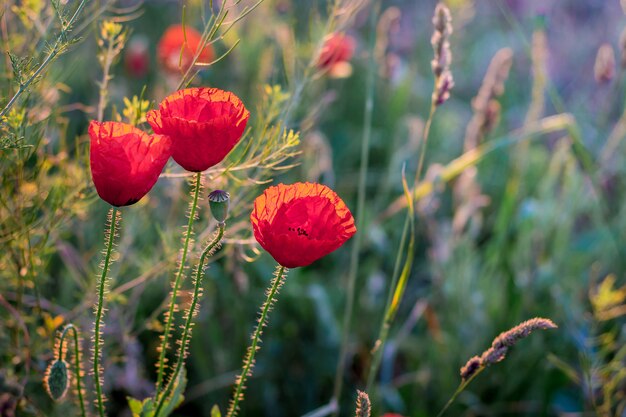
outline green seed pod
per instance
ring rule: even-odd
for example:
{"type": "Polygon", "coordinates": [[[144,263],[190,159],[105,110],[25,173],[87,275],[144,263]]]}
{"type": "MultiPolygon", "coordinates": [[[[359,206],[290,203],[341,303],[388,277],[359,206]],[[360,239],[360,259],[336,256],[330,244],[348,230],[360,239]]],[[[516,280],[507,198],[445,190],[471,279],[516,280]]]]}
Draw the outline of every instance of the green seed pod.
{"type": "Polygon", "coordinates": [[[62,360],[54,360],[48,368],[44,379],[44,383],[47,391],[51,398],[56,401],[60,401],[65,395],[69,386],[69,379],[70,379],[68,367],[66,362],[62,360]]]}
{"type": "Polygon", "coordinates": [[[210,209],[213,216],[219,223],[224,223],[228,215],[230,197],[228,192],[221,190],[215,190],[209,194],[209,199],[210,209]]]}

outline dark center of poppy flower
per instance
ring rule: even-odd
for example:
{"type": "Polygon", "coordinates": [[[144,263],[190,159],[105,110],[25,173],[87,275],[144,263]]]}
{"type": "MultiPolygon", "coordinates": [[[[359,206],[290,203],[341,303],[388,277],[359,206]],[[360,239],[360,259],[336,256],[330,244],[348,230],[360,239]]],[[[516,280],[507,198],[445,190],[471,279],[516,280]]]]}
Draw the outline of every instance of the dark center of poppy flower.
{"type": "Polygon", "coordinates": [[[298,236],[304,236],[309,237],[309,235],[307,231],[303,228],[299,227],[293,228],[295,227],[288,227],[288,231],[292,232],[296,232],[298,236]]]}

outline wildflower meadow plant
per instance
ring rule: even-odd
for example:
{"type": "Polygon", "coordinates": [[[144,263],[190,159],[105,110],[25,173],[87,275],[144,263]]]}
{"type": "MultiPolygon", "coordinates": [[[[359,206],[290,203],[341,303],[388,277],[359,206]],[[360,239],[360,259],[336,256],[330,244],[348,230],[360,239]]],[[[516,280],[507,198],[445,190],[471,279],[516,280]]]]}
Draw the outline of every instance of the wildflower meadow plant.
{"type": "Polygon", "coordinates": [[[192,200],[189,212],[189,219],[185,233],[179,267],[172,285],[172,291],[170,303],[166,316],[166,322],[160,352],[156,389],[160,390],[163,382],[166,360],[165,356],[168,348],[170,335],[179,289],[182,281],[200,193],[202,186],[202,171],[222,161],[238,142],[242,135],[249,117],[249,113],[240,100],[231,93],[213,88],[193,88],[181,90],[165,98],[161,103],[158,110],[153,110],[147,114],[147,119],[154,131],[172,139],[172,158],[187,171],[195,172],[195,181],[192,187],[192,200]]]}
{"type": "Polygon", "coordinates": [[[254,208],[250,217],[255,238],[259,243],[277,261],[278,265],[269,289],[266,293],[267,297],[261,308],[259,318],[252,337],[252,342],[247,351],[242,370],[237,379],[236,387],[227,413],[227,417],[233,417],[237,415],[241,401],[243,401],[246,379],[252,375],[256,353],[260,348],[260,338],[268,319],[268,313],[275,303],[278,292],[285,282],[288,269],[306,266],[336,250],[356,233],[354,219],[349,209],[336,193],[326,186],[314,183],[297,183],[288,185],[280,184],[266,189],[254,202],[254,208]]]}
{"type": "Polygon", "coordinates": [[[115,122],[101,123],[93,120],[88,130],[91,138],[90,163],[93,182],[99,194],[103,200],[114,206],[109,212],[108,221],[108,230],[105,234],[106,249],[101,267],[102,271],[98,285],[98,300],[95,309],[95,318],[93,336],[93,372],[96,388],[96,399],[99,416],[104,416],[103,372],[101,362],[102,334],[104,309],[104,300],[108,285],[107,276],[112,258],[114,241],[121,221],[117,207],[131,205],[143,198],[156,182],[170,155],[170,138],[150,136],[132,126],[115,122]]]}

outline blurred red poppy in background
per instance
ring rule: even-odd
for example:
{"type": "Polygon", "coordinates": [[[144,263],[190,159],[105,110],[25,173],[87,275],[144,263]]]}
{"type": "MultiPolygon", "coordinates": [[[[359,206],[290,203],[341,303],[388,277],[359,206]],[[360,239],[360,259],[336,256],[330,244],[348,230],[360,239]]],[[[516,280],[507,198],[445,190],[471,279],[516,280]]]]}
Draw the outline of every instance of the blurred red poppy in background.
{"type": "Polygon", "coordinates": [[[149,70],[150,65],[149,42],[148,38],[142,35],[132,37],[125,49],[124,64],[126,71],[132,76],[136,78],[141,78],[146,76],[149,70]]]}
{"type": "Polygon", "coordinates": [[[296,183],[289,185],[281,184],[267,188],[264,193],[255,199],[251,220],[255,238],[264,249],[268,251],[279,264],[288,268],[306,266],[339,248],[356,232],[353,216],[345,204],[334,191],[323,185],[315,183],[296,183]]]}
{"type": "Polygon", "coordinates": [[[104,122],[92,121],[89,126],[89,134],[91,139],[90,156],[90,163],[93,182],[100,197],[113,206],[124,206],[133,204],[141,199],[153,187],[170,156],[170,138],[157,135],[149,135],[134,126],[117,122],[104,122]]]}
{"type": "Polygon", "coordinates": [[[194,172],[203,171],[223,160],[239,141],[245,129],[249,116],[249,112],[238,97],[231,93],[215,88],[191,88],[178,91],[165,98],[159,105],[159,109],[148,112],[147,121],[152,127],[155,133],[169,136],[172,141],[172,155],[175,161],[185,169],[194,172]]]}
{"type": "MultiPolygon", "coordinates": [[[[193,62],[193,58],[200,48],[202,40],[200,33],[191,27],[179,25],[171,25],[164,33],[161,38],[157,47],[157,54],[159,62],[168,73],[176,73],[185,72],[193,62]]],[[[207,63],[212,61],[214,56],[212,45],[208,44],[202,49],[196,63],[207,63]]]]}
{"type": "Polygon", "coordinates": [[[354,38],[346,34],[337,32],[331,34],[326,37],[318,58],[316,63],[317,67],[323,70],[328,71],[330,75],[338,78],[348,76],[352,73],[352,68],[349,62],[353,55],[356,47],[356,42],[354,38]]]}

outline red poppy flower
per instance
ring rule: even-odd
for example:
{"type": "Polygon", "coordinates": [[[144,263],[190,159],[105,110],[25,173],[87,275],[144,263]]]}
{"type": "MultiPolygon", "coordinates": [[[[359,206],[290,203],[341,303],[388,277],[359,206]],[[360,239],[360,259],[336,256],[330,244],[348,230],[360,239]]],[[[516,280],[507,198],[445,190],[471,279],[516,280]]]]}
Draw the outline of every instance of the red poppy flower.
{"type": "Polygon", "coordinates": [[[264,249],[268,251],[279,264],[288,268],[306,266],[339,248],[356,232],[353,216],[345,204],[334,191],[324,185],[313,183],[296,183],[291,185],[280,184],[266,189],[262,195],[256,198],[251,218],[255,238],[264,249]]]}
{"type": "Polygon", "coordinates": [[[178,91],[164,99],[160,104],[159,109],[148,112],[147,121],[152,127],[155,133],[166,135],[172,139],[172,155],[175,161],[186,170],[196,172],[202,171],[222,161],[238,142],[246,126],[249,116],[249,112],[237,96],[229,92],[214,88],[191,88],[178,91]]]}
{"type": "Polygon", "coordinates": [[[136,78],[141,78],[146,76],[149,70],[150,63],[149,46],[148,40],[143,34],[132,38],[125,49],[124,64],[127,72],[132,76],[136,78]]]}
{"type": "MultiPolygon", "coordinates": [[[[158,60],[169,73],[177,73],[186,71],[192,63],[195,55],[197,53],[201,43],[201,34],[191,27],[179,25],[171,25],[164,33],[161,38],[157,47],[158,60]]],[[[207,63],[213,59],[214,54],[211,45],[207,44],[200,53],[197,62],[207,63]]]]}
{"type": "Polygon", "coordinates": [[[99,196],[104,200],[114,206],[123,206],[130,205],[140,200],[155,184],[163,168],[170,156],[170,138],[157,135],[149,135],[131,125],[117,122],[102,122],[92,121],[89,126],[89,134],[91,139],[90,162],[93,181],[99,196]]]}
{"type": "Polygon", "coordinates": [[[347,63],[353,56],[355,48],[355,40],[351,36],[341,33],[334,33],[327,36],[317,61],[318,68],[332,71],[333,67],[339,64],[347,63]]]}

